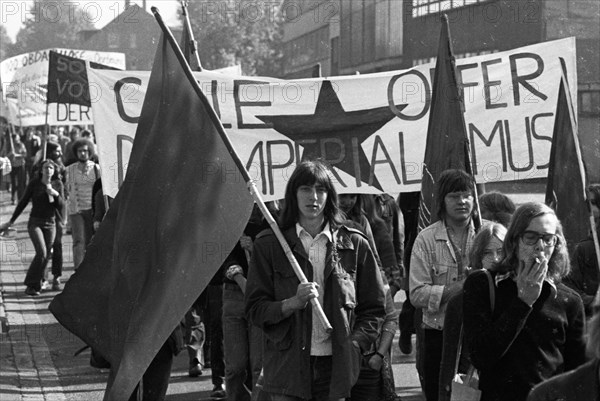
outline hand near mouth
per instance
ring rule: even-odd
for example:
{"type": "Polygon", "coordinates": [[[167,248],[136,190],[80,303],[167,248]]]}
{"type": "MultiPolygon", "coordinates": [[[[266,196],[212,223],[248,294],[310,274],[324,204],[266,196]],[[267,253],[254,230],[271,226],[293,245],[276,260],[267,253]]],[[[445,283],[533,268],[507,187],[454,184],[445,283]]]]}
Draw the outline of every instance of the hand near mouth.
{"type": "Polygon", "coordinates": [[[542,286],[548,270],[548,260],[542,255],[537,257],[536,256],[534,263],[527,267],[526,262],[521,260],[516,280],[518,291],[518,297],[524,302],[531,307],[538,298],[541,293],[542,286]]]}

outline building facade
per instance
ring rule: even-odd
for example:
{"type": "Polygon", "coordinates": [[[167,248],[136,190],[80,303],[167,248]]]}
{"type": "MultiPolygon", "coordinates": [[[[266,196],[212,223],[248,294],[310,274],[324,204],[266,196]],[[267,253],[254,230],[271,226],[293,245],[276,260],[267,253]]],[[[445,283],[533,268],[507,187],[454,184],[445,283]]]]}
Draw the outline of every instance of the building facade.
{"type": "Polygon", "coordinates": [[[284,43],[285,55],[284,78],[309,77],[315,64],[320,64],[324,76],[364,73],[409,68],[416,65],[434,61],[438,46],[441,14],[446,13],[449,19],[455,56],[459,58],[498,52],[547,41],[569,37],[576,37],[578,89],[578,118],[580,143],[590,182],[600,182],[600,1],[596,0],[311,0],[292,0],[284,2],[284,43]]]}
{"type": "Polygon", "coordinates": [[[405,13],[404,27],[406,68],[434,60],[439,36],[441,14],[445,12],[449,19],[455,55],[461,57],[498,52],[542,42],[570,37],[576,37],[578,92],[578,118],[580,143],[590,182],[600,182],[600,1],[594,0],[403,0],[405,13]]]}
{"type": "Polygon", "coordinates": [[[391,70],[400,68],[403,62],[403,32],[402,28],[403,8],[402,1],[394,0],[286,0],[282,7],[284,15],[284,66],[283,77],[288,78],[310,77],[317,63],[321,66],[322,75],[326,76],[343,75],[391,70]]]}

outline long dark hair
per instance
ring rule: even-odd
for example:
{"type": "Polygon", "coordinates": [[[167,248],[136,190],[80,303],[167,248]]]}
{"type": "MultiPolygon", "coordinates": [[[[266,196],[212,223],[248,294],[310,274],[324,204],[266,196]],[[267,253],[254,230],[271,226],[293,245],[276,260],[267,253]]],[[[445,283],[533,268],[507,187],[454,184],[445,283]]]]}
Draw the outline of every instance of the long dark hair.
{"type": "Polygon", "coordinates": [[[485,250],[491,240],[495,237],[504,242],[507,231],[506,227],[500,223],[494,222],[490,222],[485,224],[484,224],[474,238],[469,256],[470,267],[474,269],[481,269],[483,266],[482,262],[485,250]]]}
{"type": "Polygon", "coordinates": [[[504,241],[504,258],[500,264],[502,270],[507,271],[514,271],[517,267],[519,263],[518,256],[518,248],[520,237],[534,218],[548,214],[552,215],[556,217],[557,225],[556,231],[557,241],[553,252],[548,263],[548,271],[547,276],[555,282],[560,282],[570,271],[570,266],[569,257],[563,232],[562,226],[553,209],[542,203],[536,202],[529,202],[520,206],[515,212],[513,216],[504,241]]]}
{"type": "Polygon", "coordinates": [[[295,226],[299,218],[299,209],[297,199],[297,192],[299,187],[303,185],[311,186],[316,184],[324,187],[327,191],[327,198],[324,210],[324,218],[330,224],[330,228],[333,230],[341,226],[344,220],[338,205],[337,191],[335,189],[328,172],[328,167],[322,162],[317,160],[315,161],[306,161],[298,164],[291,176],[286,188],[284,205],[281,211],[279,222],[282,229],[286,229],[295,226]]]}
{"type": "MultiPolygon", "coordinates": [[[[50,181],[61,178],[59,176],[59,168],[57,163],[50,159],[45,159],[47,160],[40,161],[37,166],[37,172],[36,177],[40,180],[42,179],[43,175],[43,168],[44,164],[48,163],[52,164],[54,168],[54,172],[52,176],[53,177],[49,177],[50,181]]],[[[34,170],[36,170],[36,167],[34,167],[34,170]]]]}

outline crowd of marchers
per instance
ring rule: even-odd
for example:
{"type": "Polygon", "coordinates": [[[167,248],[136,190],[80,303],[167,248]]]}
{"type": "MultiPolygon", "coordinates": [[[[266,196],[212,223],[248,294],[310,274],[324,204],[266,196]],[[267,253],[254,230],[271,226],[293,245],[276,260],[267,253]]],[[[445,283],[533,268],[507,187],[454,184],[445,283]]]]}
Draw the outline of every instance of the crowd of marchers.
{"type": "MultiPolygon", "coordinates": [[[[210,369],[212,384],[211,398],[238,401],[293,401],[308,400],[399,401],[395,388],[404,378],[393,376],[391,351],[399,328],[398,351],[409,355],[416,348],[416,367],[426,401],[471,401],[464,388],[475,389],[482,401],[600,401],[600,302],[597,297],[599,270],[591,233],[569,256],[560,220],[549,206],[532,202],[515,207],[509,196],[496,192],[483,193],[475,203],[476,186],[471,176],[460,170],[445,170],[436,183],[434,223],[418,232],[419,193],[402,193],[395,200],[391,195],[337,194],[327,165],[318,161],[299,163],[288,181],[284,199],[266,204],[308,281],[301,283],[272,228],[256,205],[238,243],[152,361],[130,399],[157,400],[165,399],[174,355],[187,349],[190,377],[198,377],[210,369]],[[318,316],[315,300],[333,327],[328,331],[318,316]],[[397,310],[394,300],[399,291],[404,291],[402,306],[397,310]]],[[[6,232],[28,204],[32,204],[27,227],[35,253],[24,282],[26,295],[35,296],[44,290],[61,291],[63,231],[73,235],[73,268],[77,268],[109,205],[101,190],[100,171],[91,132],[72,129],[67,137],[61,127],[51,132],[43,151],[39,132],[4,133],[1,144],[2,190],[10,190],[16,207],[10,220],[0,226],[0,232],[6,232]]],[[[587,190],[596,223],[600,227],[600,185],[593,184],[587,190]]],[[[93,349],[89,363],[96,368],[110,368],[110,364],[93,349]]]]}

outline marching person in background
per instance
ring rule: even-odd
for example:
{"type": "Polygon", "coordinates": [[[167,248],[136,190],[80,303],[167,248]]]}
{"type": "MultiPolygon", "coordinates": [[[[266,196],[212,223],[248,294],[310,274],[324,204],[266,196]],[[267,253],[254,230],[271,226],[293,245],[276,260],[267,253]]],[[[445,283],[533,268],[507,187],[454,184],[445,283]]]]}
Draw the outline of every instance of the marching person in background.
{"type": "Polygon", "coordinates": [[[569,259],[561,225],[554,211],[544,204],[531,202],[521,205],[513,216],[504,241],[504,259],[492,273],[496,283],[493,312],[490,303],[490,289],[487,277],[483,274],[471,274],[465,282],[463,297],[464,333],[473,365],[479,370],[479,388],[482,392],[481,401],[524,401],[533,386],[557,374],[576,368],[585,362],[584,323],[584,312],[581,298],[560,281],[569,273],[569,259]]]}
{"type": "Polygon", "coordinates": [[[363,234],[356,230],[346,228],[337,205],[337,195],[326,166],[317,160],[299,164],[292,174],[286,188],[284,205],[279,219],[283,234],[309,281],[301,284],[272,230],[264,230],[255,240],[246,288],[246,311],[252,323],[264,332],[263,382],[262,390],[271,396],[272,401],[312,400],[317,401],[342,400],[349,396],[364,363],[363,353],[368,353],[377,336],[385,311],[385,295],[381,275],[372,250],[363,234]],[[334,330],[328,333],[308,301],[314,298],[321,304],[334,330]]]}
{"type": "Polygon", "coordinates": [[[474,208],[474,181],[470,175],[460,170],[445,170],[440,176],[437,184],[438,216],[440,220],[427,227],[419,233],[413,246],[410,265],[410,297],[414,306],[423,309],[422,323],[424,327],[422,364],[424,380],[424,390],[427,401],[437,401],[439,388],[439,374],[442,355],[444,320],[446,306],[450,298],[461,291],[467,272],[469,264],[468,258],[475,232],[472,219],[474,208]]]}
{"type": "MultiPolygon", "coordinates": [[[[223,333],[225,364],[225,377],[228,401],[250,401],[253,388],[259,377],[262,367],[262,332],[248,321],[245,312],[244,297],[248,272],[249,258],[252,254],[253,242],[257,234],[269,227],[259,208],[255,203],[252,214],[242,236],[224,264],[225,276],[223,283],[223,333]]],[[[270,201],[272,215],[276,216],[276,210],[270,201]]]]}
{"type": "Polygon", "coordinates": [[[94,146],[88,139],[78,139],[73,145],[73,150],[77,157],[77,162],[66,167],[66,191],[68,202],[68,211],[71,224],[71,228],[73,241],[73,252],[74,268],[76,269],[83,259],[85,253],[85,249],[89,243],[93,234],[92,197],[92,192],[95,181],[100,177],[100,170],[98,165],[91,160],[94,153],[94,146]]]}
{"type": "Polygon", "coordinates": [[[36,296],[40,294],[45,271],[49,258],[49,252],[54,241],[56,228],[55,221],[56,211],[61,209],[64,203],[63,190],[63,184],[55,175],[57,168],[56,164],[50,160],[45,160],[42,165],[41,170],[37,175],[28,185],[23,196],[16,207],[10,221],[0,226],[0,232],[4,231],[12,225],[31,200],[32,206],[28,223],[28,232],[35,249],[35,255],[30,265],[25,278],[26,294],[32,296],[36,296]]]}
{"type": "Polygon", "coordinates": [[[27,179],[26,167],[27,157],[27,150],[25,145],[21,140],[19,134],[12,134],[12,148],[8,155],[11,162],[12,170],[10,174],[11,182],[11,200],[12,204],[15,204],[15,199],[20,200],[24,193],[27,179]]]}
{"type": "MultiPolygon", "coordinates": [[[[62,239],[65,228],[67,213],[66,201],[62,207],[56,211],[56,233],[54,242],[52,248],[52,259],[51,270],[54,277],[51,285],[52,291],[61,291],[61,286],[60,276],[62,276],[63,264],[63,247],[62,239]]],[[[56,165],[56,177],[62,182],[64,187],[66,184],[65,171],[65,167],[62,160],[62,152],[61,147],[56,143],[50,141],[46,143],[46,155],[48,159],[53,161],[56,165]]],[[[35,163],[32,169],[35,174],[41,169],[42,152],[41,150],[36,154],[35,163]]],[[[46,280],[43,284],[43,288],[50,285],[46,280]]]]}
{"type": "MultiPolygon", "coordinates": [[[[594,241],[590,231],[590,236],[576,245],[572,259],[572,269],[568,276],[564,279],[565,284],[576,291],[581,297],[584,304],[586,315],[588,318],[592,316],[592,303],[599,287],[600,274],[594,241]]],[[[588,194],[595,223],[598,238],[600,239],[600,184],[591,184],[588,188],[588,194]]]]}
{"type": "MultiPolygon", "coordinates": [[[[69,133],[69,141],[65,141],[63,152],[64,156],[65,164],[67,166],[77,161],[77,157],[73,150],[73,146],[76,141],[80,138],[80,131],[78,127],[73,127],[69,133]]],[[[61,147],[63,146],[61,143],[61,147]]]]}
{"type": "Polygon", "coordinates": [[[402,212],[399,207],[394,198],[385,193],[374,197],[377,206],[376,211],[378,216],[385,222],[388,232],[392,237],[392,241],[398,266],[398,272],[399,276],[389,280],[390,289],[392,294],[393,299],[397,292],[404,288],[404,282],[408,280],[404,267],[404,250],[405,232],[404,218],[402,212]]]}
{"type": "Polygon", "coordinates": [[[396,247],[393,241],[393,231],[389,230],[388,226],[381,216],[380,207],[373,195],[365,194],[360,195],[365,215],[372,229],[375,245],[380,258],[382,270],[385,275],[386,281],[389,287],[391,298],[393,299],[396,293],[402,286],[402,265],[397,259],[396,247]]]}
{"type": "MultiPolygon", "coordinates": [[[[457,355],[460,343],[461,349],[458,373],[466,373],[471,366],[468,348],[465,343],[462,326],[463,322],[463,295],[461,291],[448,300],[445,318],[443,337],[443,348],[439,384],[439,401],[451,401],[451,385],[455,372],[457,355]],[[462,344],[459,338],[463,338],[462,344]]],[[[489,222],[484,224],[474,238],[469,258],[471,274],[482,269],[493,270],[504,257],[503,244],[506,233],[506,227],[499,223],[489,222]]]]}
{"type": "Polygon", "coordinates": [[[410,258],[415,239],[418,233],[418,226],[419,204],[420,192],[412,192],[399,194],[398,202],[404,222],[403,229],[404,240],[403,257],[403,263],[405,272],[402,290],[404,290],[406,298],[402,304],[399,319],[399,328],[400,334],[398,342],[399,349],[402,353],[407,355],[412,353],[412,335],[417,334],[417,330],[419,330],[417,337],[416,367],[422,383],[421,353],[419,350],[419,336],[422,337],[421,320],[421,309],[417,311],[410,301],[409,281],[410,273],[410,258]]]}
{"type": "Polygon", "coordinates": [[[29,180],[33,179],[34,175],[33,174],[32,168],[34,164],[34,159],[36,154],[41,147],[42,142],[41,138],[42,136],[41,131],[35,129],[31,127],[26,129],[25,137],[23,141],[26,147],[27,151],[26,170],[29,180]]]}
{"type": "Polygon", "coordinates": [[[482,218],[491,221],[500,223],[506,227],[510,224],[510,220],[516,208],[511,199],[507,196],[499,192],[492,191],[483,194],[479,196],[479,200],[480,214],[482,218]]]}
{"type": "Polygon", "coordinates": [[[362,232],[367,238],[379,266],[382,266],[373,234],[372,228],[367,218],[363,209],[362,200],[359,194],[340,194],[338,197],[340,209],[346,217],[346,221],[344,223],[347,227],[354,228],[362,232]]]}

